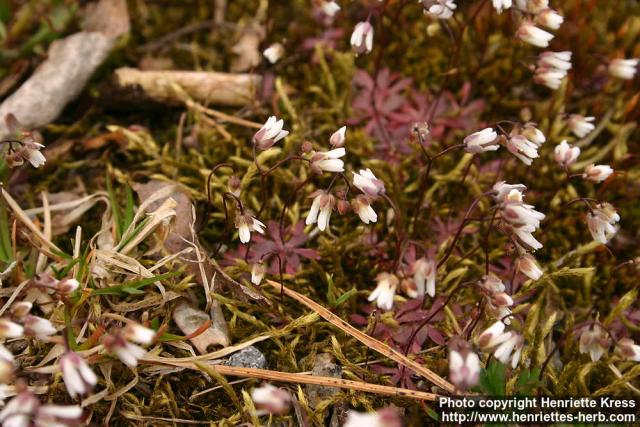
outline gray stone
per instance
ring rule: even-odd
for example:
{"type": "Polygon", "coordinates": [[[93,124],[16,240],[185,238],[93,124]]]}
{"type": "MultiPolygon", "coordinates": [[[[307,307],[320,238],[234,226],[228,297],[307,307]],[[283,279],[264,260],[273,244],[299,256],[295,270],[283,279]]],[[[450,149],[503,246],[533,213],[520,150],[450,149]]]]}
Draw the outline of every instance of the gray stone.
{"type": "Polygon", "coordinates": [[[266,357],[254,346],[250,346],[230,356],[226,364],[228,366],[252,368],[265,369],[267,365],[266,357]]]}

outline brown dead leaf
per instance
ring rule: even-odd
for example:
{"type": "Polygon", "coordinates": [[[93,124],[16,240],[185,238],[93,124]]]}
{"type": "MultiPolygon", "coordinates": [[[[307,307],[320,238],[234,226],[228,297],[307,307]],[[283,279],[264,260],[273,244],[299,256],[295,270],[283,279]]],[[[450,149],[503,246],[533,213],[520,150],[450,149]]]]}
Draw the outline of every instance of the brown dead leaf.
{"type": "Polygon", "coordinates": [[[231,72],[243,72],[256,67],[262,60],[262,56],[260,52],[260,45],[265,36],[265,30],[261,25],[254,21],[249,23],[242,28],[240,35],[236,44],[232,47],[232,51],[236,56],[231,65],[231,72]]]}
{"type": "Polygon", "coordinates": [[[196,333],[196,336],[189,338],[200,354],[206,354],[211,346],[215,346],[219,345],[225,347],[230,344],[228,335],[226,329],[223,331],[215,326],[220,323],[215,314],[213,319],[203,311],[196,308],[183,300],[175,308],[173,314],[173,319],[182,332],[187,336],[196,333]],[[202,331],[206,326],[206,330],[202,331]]]}

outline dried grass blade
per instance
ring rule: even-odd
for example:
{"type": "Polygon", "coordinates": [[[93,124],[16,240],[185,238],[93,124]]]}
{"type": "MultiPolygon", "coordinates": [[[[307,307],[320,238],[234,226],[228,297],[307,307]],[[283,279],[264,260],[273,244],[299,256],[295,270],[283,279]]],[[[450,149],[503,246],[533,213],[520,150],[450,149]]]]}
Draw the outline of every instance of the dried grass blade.
{"type": "Polygon", "coordinates": [[[287,288],[276,282],[269,280],[266,282],[279,291],[283,291],[286,295],[298,301],[317,313],[327,321],[364,344],[370,348],[404,366],[412,370],[448,392],[454,393],[455,387],[450,383],[429,369],[408,358],[385,344],[365,334],[352,326],[325,308],[305,296],[287,288]]]}

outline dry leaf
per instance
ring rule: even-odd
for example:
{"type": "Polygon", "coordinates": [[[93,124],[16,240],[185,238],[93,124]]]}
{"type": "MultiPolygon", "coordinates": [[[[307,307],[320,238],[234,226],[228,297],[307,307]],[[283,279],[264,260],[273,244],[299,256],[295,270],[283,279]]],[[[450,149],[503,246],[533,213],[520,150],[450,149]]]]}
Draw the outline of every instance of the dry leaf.
{"type": "Polygon", "coordinates": [[[185,301],[181,301],[175,308],[173,314],[173,319],[182,332],[186,335],[190,335],[197,331],[205,325],[211,324],[205,331],[190,339],[200,354],[204,354],[208,352],[209,347],[213,345],[219,345],[225,347],[230,344],[226,328],[226,323],[223,331],[217,325],[221,325],[221,321],[215,321],[215,313],[213,320],[205,312],[191,306],[185,301]]]}

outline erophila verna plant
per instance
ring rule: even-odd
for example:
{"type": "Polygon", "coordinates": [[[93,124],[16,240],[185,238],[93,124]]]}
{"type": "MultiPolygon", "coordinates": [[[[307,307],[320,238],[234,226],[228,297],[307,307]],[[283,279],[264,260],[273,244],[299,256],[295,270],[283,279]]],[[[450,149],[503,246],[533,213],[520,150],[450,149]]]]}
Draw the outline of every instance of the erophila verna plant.
{"type": "MultiPolygon", "coordinates": [[[[16,112],[5,112],[2,143],[0,225],[0,421],[2,426],[151,425],[326,425],[399,427],[435,423],[437,396],[640,396],[640,307],[637,296],[640,273],[640,88],[637,75],[640,53],[640,4],[628,1],[532,0],[321,0],[213,2],[217,9],[185,3],[168,6],[135,0],[128,6],[132,29],[107,67],[139,64],[139,69],[248,72],[259,77],[261,98],[210,106],[180,84],[163,84],[173,103],[114,111],[96,95],[101,82],[94,80],[54,124],[32,130],[16,112]]],[[[25,36],[15,20],[1,17],[0,36],[9,53],[0,55],[0,95],[5,96],[23,77],[9,78],[8,58],[24,58],[43,37],[15,46],[25,36]]],[[[75,7],[64,22],[78,18],[75,7]]]]}

